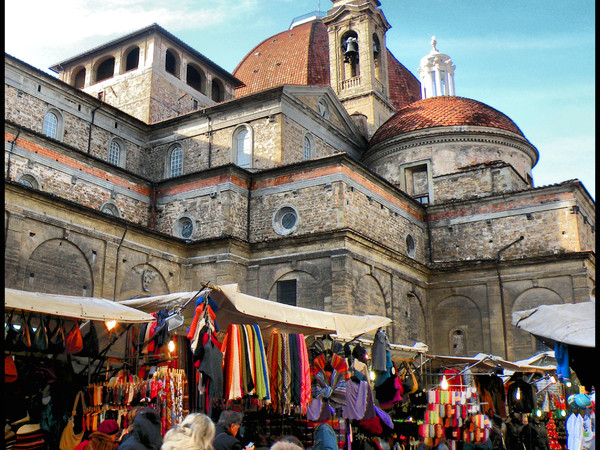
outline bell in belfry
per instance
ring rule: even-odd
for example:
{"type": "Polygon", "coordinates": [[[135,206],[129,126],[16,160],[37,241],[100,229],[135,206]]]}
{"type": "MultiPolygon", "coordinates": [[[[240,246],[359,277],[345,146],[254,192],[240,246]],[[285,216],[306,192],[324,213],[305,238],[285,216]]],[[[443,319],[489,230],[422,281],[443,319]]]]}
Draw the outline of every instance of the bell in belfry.
{"type": "Polygon", "coordinates": [[[358,45],[356,37],[350,37],[345,40],[344,62],[352,62],[358,58],[358,45]]]}

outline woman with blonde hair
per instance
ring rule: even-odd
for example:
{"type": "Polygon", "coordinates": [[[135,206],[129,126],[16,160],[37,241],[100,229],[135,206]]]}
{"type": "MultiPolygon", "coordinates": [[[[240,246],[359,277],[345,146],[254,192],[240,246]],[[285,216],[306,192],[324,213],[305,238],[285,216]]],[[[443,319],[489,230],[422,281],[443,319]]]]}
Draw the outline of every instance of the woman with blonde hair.
{"type": "Polygon", "coordinates": [[[200,450],[213,450],[212,442],[215,435],[215,426],[211,419],[206,415],[199,413],[192,413],[187,416],[179,425],[171,429],[165,434],[161,450],[189,449],[200,450]]]}

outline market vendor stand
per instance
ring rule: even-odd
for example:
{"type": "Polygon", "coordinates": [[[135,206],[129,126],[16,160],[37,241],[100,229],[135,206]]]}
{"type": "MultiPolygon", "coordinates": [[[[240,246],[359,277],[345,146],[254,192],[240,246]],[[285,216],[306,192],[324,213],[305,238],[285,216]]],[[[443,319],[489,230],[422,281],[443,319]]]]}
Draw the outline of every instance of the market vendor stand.
{"type": "MultiPolygon", "coordinates": [[[[5,288],[5,388],[3,392],[3,408],[5,420],[5,438],[7,442],[18,440],[19,428],[24,425],[34,428],[39,423],[50,448],[57,448],[61,433],[71,412],[77,392],[85,391],[95,377],[105,377],[106,363],[121,367],[126,363],[120,350],[124,345],[121,338],[133,325],[154,322],[155,318],[150,314],[101,298],[68,296],[25,291],[5,288]],[[108,331],[107,323],[113,328],[108,331]]],[[[77,415],[78,424],[76,428],[81,429],[84,411],[77,415]]]]}
{"type": "MultiPolygon", "coordinates": [[[[371,441],[378,434],[394,435],[394,425],[390,415],[382,409],[373,407],[373,399],[369,400],[372,415],[367,420],[361,416],[342,414],[341,402],[336,404],[336,392],[343,393],[343,389],[357,386],[359,358],[367,363],[360,366],[367,378],[362,386],[370,385],[371,359],[370,354],[377,336],[385,333],[384,328],[392,322],[389,318],[369,315],[360,316],[320,311],[286,305],[241,293],[237,284],[218,286],[203,283],[207,290],[192,304],[196,292],[186,292],[124,301],[120,303],[149,312],[166,309],[172,312],[171,316],[184,315],[184,325],[176,332],[191,337],[195,319],[210,321],[223,351],[224,391],[213,410],[203,401],[194,403],[194,380],[202,385],[207,375],[201,372],[200,378],[188,371],[190,399],[190,410],[212,413],[215,419],[219,408],[237,409],[245,412],[244,426],[254,434],[252,441],[259,437],[273,438],[286,434],[294,434],[307,445],[312,445],[313,430],[321,423],[329,424],[336,434],[340,448],[347,445],[349,439],[371,441]],[[289,343],[293,359],[294,348],[305,349],[309,355],[308,399],[300,394],[306,386],[306,377],[301,383],[300,376],[289,370],[292,385],[295,379],[299,385],[296,400],[292,390],[289,399],[281,387],[285,385],[286,349],[289,343]],[[250,385],[246,384],[244,374],[241,388],[227,381],[232,376],[231,369],[252,374],[250,385]],[[231,362],[240,358],[245,362],[237,370],[231,362]],[[206,311],[210,306],[211,318],[197,311],[206,311]],[[266,375],[266,383],[260,391],[263,378],[256,373],[266,375]],[[245,356],[230,357],[231,352],[239,352],[245,356]],[[261,368],[254,373],[252,367],[261,368]],[[244,348],[253,348],[249,353],[244,348]]],[[[420,344],[412,347],[389,343],[386,338],[385,350],[389,350],[400,367],[402,360],[411,361],[428,350],[427,346],[420,344]]],[[[180,340],[179,363],[191,360],[190,340],[180,340]]],[[[405,404],[409,402],[408,393],[404,397],[405,404]]],[[[403,377],[412,380],[408,372],[403,377]]]]}
{"type": "MultiPolygon", "coordinates": [[[[593,447],[595,440],[595,381],[597,376],[595,363],[598,359],[595,344],[595,296],[590,296],[590,302],[573,303],[554,305],[543,305],[524,311],[514,311],[512,317],[512,324],[517,327],[532,334],[549,347],[554,349],[554,355],[557,365],[556,377],[559,382],[547,391],[560,389],[564,396],[559,409],[552,408],[552,401],[544,403],[549,404],[542,414],[558,421],[549,428],[548,433],[557,436],[559,443],[564,434],[564,439],[582,439],[585,448],[593,447]],[[557,417],[556,411],[560,411],[562,413],[557,417]],[[551,410],[555,411],[552,417],[551,410]]],[[[571,447],[575,448],[579,444],[571,441],[571,447]]]]}

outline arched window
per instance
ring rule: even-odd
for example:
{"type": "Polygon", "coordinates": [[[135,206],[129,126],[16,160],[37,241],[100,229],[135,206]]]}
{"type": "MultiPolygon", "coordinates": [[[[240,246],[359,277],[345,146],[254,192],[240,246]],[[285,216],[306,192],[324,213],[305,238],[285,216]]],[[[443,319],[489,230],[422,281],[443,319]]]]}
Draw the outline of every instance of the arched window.
{"type": "Polygon", "coordinates": [[[381,63],[380,59],[381,55],[381,45],[378,37],[375,32],[373,35],[373,57],[375,69],[375,75],[377,79],[381,79],[381,63]]]}
{"type": "Polygon", "coordinates": [[[183,150],[181,146],[178,145],[173,147],[170,153],[168,161],[169,165],[167,177],[176,177],[182,175],[183,171],[183,150]]]}
{"type": "Polygon", "coordinates": [[[179,76],[179,60],[175,52],[171,50],[167,50],[165,60],[165,70],[169,73],[177,77],[179,76]]]}
{"type": "Polygon", "coordinates": [[[205,80],[203,75],[201,71],[192,66],[193,65],[188,64],[187,66],[186,83],[193,88],[200,92],[204,92],[205,84],[205,80]]]}
{"type": "Polygon", "coordinates": [[[235,162],[238,166],[248,168],[252,167],[252,132],[250,128],[245,126],[241,126],[235,131],[233,137],[233,147],[235,154],[235,162]]]}
{"type": "Polygon", "coordinates": [[[57,115],[52,111],[45,113],[43,125],[43,133],[49,137],[56,139],[58,132],[58,119],[57,115]]]}
{"type": "Polygon", "coordinates": [[[314,157],[314,151],[315,149],[314,140],[311,134],[306,132],[303,138],[303,156],[305,160],[306,160],[310,159],[314,157]]]}
{"type": "Polygon", "coordinates": [[[108,162],[117,166],[123,166],[125,161],[125,154],[124,145],[116,139],[112,139],[109,145],[108,162]]]}
{"type": "Polygon", "coordinates": [[[211,85],[211,97],[213,101],[218,102],[223,101],[223,88],[219,80],[213,79],[211,85]]]}
{"type": "Polygon", "coordinates": [[[110,57],[98,65],[96,72],[96,82],[98,82],[109,78],[114,75],[115,59],[114,57],[110,57]]]}
{"type": "Polygon", "coordinates": [[[347,31],[342,37],[340,41],[344,64],[344,79],[356,77],[360,75],[359,68],[359,55],[358,36],[356,32],[352,31],[347,31]]]}
{"type": "Polygon", "coordinates": [[[406,243],[406,250],[407,254],[409,257],[414,258],[416,249],[415,244],[414,237],[413,239],[412,235],[408,234],[405,239],[406,243]]]}
{"type": "Polygon", "coordinates": [[[74,77],[74,81],[73,83],[74,87],[79,89],[83,88],[85,84],[86,70],[85,68],[81,68],[75,75],[74,77]]]}
{"type": "Polygon", "coordinates": [[[127,54],[125,67],[125,71],[129,71],[135,69],[139,66],[139,54],[140,52],[139,47],[135,47],[127,54]]]}

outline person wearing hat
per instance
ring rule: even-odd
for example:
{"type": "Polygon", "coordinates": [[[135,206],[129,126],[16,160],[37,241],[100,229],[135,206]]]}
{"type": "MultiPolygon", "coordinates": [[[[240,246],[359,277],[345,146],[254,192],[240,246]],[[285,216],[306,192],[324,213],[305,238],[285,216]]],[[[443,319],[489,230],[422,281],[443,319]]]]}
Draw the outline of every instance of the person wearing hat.
{"type": "Polygon", "coordinates": [[[117,446],[117,436],[120,429],[118,423],[114,420],[108,419],[101,422],[96,431],[90,434],[89,440],[85,440],[75,447],[75,450],[114,450],[117,446]]]}

